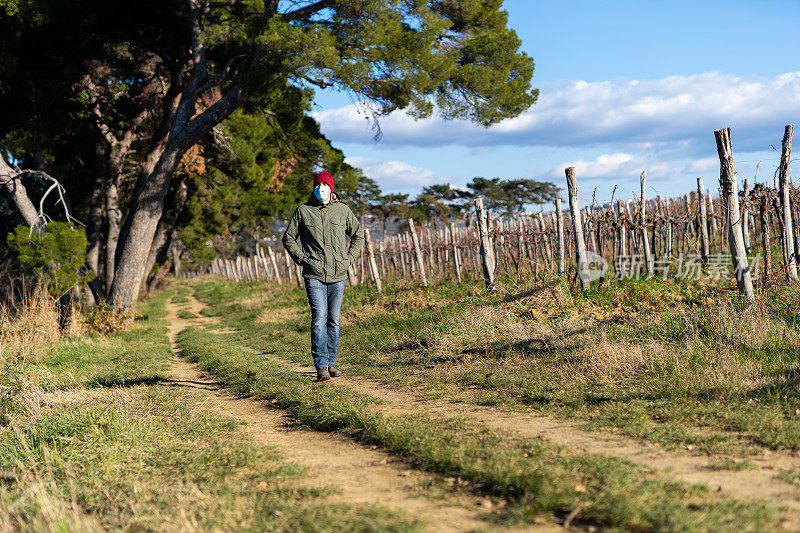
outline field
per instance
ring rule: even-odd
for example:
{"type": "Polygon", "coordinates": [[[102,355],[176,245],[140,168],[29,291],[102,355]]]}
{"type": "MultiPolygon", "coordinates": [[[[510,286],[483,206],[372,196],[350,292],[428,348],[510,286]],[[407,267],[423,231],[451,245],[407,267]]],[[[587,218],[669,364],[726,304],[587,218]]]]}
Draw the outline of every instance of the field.
{"type": "Polygon", "coordinates": [[[609,283],[576,296],[555,280],[524,285],[501,279],[496,294],[486,294],[482,282],[442,283],[428,289],[397,282],[379,294],[367,286],[346,289],[339,362],[346,376],[322,383],[314,382],[309,349],[309,313],[304,291],[267,282],[240,283],[201,277],[175,281],[140,307],[135,327],[120,334],[47,341],[24,359],[6,356],[0,403],[4,423],[0,445],[0,522],[6,530],[82,530],[105,529],[326,531],[499,530],[757,531],[800,528],[799,399],[797,389],[800,337],[796,313],[800,293],[795,286],[776,288],[745,305],[730,287],[703,281],[647,280],[609,283]]]}

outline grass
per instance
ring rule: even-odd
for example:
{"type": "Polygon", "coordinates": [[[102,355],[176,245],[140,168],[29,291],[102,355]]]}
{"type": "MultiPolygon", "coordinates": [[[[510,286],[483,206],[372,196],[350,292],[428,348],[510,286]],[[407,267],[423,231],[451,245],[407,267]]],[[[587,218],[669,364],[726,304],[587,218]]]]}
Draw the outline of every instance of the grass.
{"type": "Polygon", "coordinates": [[[719,460],[708,463],[708,469],[713,470],[739,471],[749,469],[753,467],[753,463],[747,459],[743,460],[739,460],[728,458],[724,458],[719,460]]]}
{"type": "Polygon", "coordinates": [[[178,286],[175,295],[171,298],[172,303],[179,304],[188,302],[188,297],[191,293],[191,291],[188,287],[184,286],[178,286]]]}
{"type": "Polygon", "coordinates": [[[0,377],[0,391],[11,391],[0,433],[0,529],[31,531],[135,530],[402,531],[419,529],[419,521],[378,506],[355,507],[327,502],[329,491],[305,486],[303,468],[285,460],[275,448],[254,445],[234,421],[208,413],[197,390],[165,385],[166,365],[172,354],[164,326],[158,318],[166,316],[164,305],[173,293],[167,290],[141,305],[141,316],[130,331],[110,336],[57,342],[42,348],[39,354],[15,365],[0,377]]]}
{"type": "Polygon", "coordinates": [[[46,389],[62,388],[74,386],[93,387],[128,386],[138,384],[155,384],[166,377],[167,362],[172,352],[167,336],[167,327],[159,319],[166,316],[165,304],[172,293],[162,292],[142,304],[139,309],[140,317],[132,329],[104,337],[96,336],[83,338],[60,340],[52,344],[52,348],[39,356],[33,363],[42,387],[46,389]]]}
{"type": "MultiPolygon", "coordinates": [[[[742,530],[768,528],[772,523],[772,508],[763,504],[722,500],[705,488],[665,480],[630,462],[611,457],[577,455],[540,439],[513,438],[458,419],[389,415],[378,410],[375,400],[344,387],[315,383],[276,361],[243,350],[231,342],[235,337],[229,334],[216,334],[197,328],[188,328],[179,335],[178,342],[187,357],[218,377],[232,390],[254,395],[286,409],[301,422],[315,429],[342,432],[361,442],[379,445],[414,462],[418,467],[465,480],[474,491],[501,498],[509,503],[495,513],[495,519],[510,522],[530,522],[543,513],[562,517],[577,509],[577,516],[588,523],[628,530],[742,530]]],[[[284,340],[280,324],[260,324],[264,336],[284,340]]],[[[243,288],[245,298],[255,293],[252,286],[243,288]]],[[[205,290],[220,290],[211,284],[205,290]]]]}
{"type": "Polygon", "coordinates": [[[52,408],[23,428],[15,427],[0,444],[0,470],[13,474],[14,481],[0,487],[0,521],[14,528],[36,530],[110,529],[167,530],[236,528],[279,531],[358,531],[375,530],[404,531],[415,526],[380,508],[357,509],[324,503],[325,491],[302,487],[302,467],[285,461],[275,449],[259,447],[246,440],[235,422],[205,413],[200,406],[197,393],[161,386],[139,387],[103,390],[84,399],[72,392],[52,396],[52,408]]]}
{"type": "MultiPolygon", "coordinates": [[[[712,453],[737,451],[747,453],[762,447],[791,450],[800,446],[800,425],[796,424],[800,400],[796,392],[800,338],[796,314],[800,291],[791,287],[768,292],[755,305],[744,306],[722,286],[657,279],[610,284],[572,298],[560,285],[503,288],[498,296],[486,296],[479,284],[466,283],[459,287],[445,283],[434,288],[398,290],[391,287],[380,297],[371,289],[349,289],[343,311],[340,361],[344,369],[397,385],[417,385],[437,395],[446,395],[455,400],[518,409],[534,408],[548,414],[584,421],[589,428],[612,428],[630,436],[672,447],[689,447],[712,453]]],[[[222,317],[224,325],[240,330],[239,340],[253,348],[271,352],[294,361],[307,361],[309,327],[304,293],[299,290],[282,291],[262,284],[236,284],[194,281],[197,297],[210,306],[205,313],[222,317]],[[265,327],[280,322],[282,329],[265,327]]]]}

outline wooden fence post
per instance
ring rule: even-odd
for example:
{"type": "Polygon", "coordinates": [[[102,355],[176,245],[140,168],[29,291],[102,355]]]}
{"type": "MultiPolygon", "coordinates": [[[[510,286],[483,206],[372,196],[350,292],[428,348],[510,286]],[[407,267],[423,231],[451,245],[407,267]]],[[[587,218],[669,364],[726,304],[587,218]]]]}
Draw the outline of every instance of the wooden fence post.
{"type": "Polygon", "coordinates": [[[562,202],[561,198],[555,198],[555,210],[558,247],[558,275],[562,278],[564,278],[566,274],[566,251],[565,246],[564,223],[563,217],[562,202]]]}
{"type": "Polygon", "coordinates": [[[294,274],[293,269],[293,262],[290,257],[287,250],[284,249],[284,260],[286,267],[287,283],[291,283],[294,274]]]}
{"type": "Polygon", "coordinates": [[[709,249],[709,245],[708,224],[704,185],[701,177],[697,177],[697,184],[698,196],[700,211],[699,232],[701,239],[701,257],[703,264],[707,264],[708,262],[710,252],[709,249]]]}
{"type": "Polygon", "coordinates": [[[668,262],[672,260],[673,252],[673,245],[674,233],[672,213],[672,202],[670,198],[666,198],[665,213],[667,224],[667,248],[666,253],[668,262]]]}
{"type": "Polygon", "coordinates": [[[762,197],[760,200],[760,213],[761,235],[764,252],[764,268],[763,283],[765,284],[770,282],[771,273],[772,269],[771,258],[770,233],[768,214],[768,203],[766,198],[762,197]]]}
{"type": "Polygon", "coordinates": [[[479,247],[480,257],[487,289],[491,292],[495,290],[495,280],[494,273],[495,269],[494,256],[491,243],[488,232],[486,216],[484,211],[482,198],[475,198],[474,203],[476,212],[479,235],[479,247]]]}
{"type": "Polygon", "coordinates": [[[750,269],[748,263],[741,226],[741,217],[739,209],[738,194],[735,177],[736,173],[733,155],[730,128],[715,130],[715,136],[721,168],[720,175],[720,183],[725,205],[729,214],[728,218],[729,234],[729,244],[739,291],[744,294],[750,300],[754,299],[754,294],[750,269]]]}
{"type": "Polygon", "coordinates": [[[387,252],[385,238],[380,241],[378,252],[380,256],[381,260],[380,271],[381,275],[385,277],[387,275],[386,254],[387,252]]]}
{"type": "Polygon", "coordinates": [[[742,210],[742,226],[746,252],[750,255],[751,249],[750,222],[749,197],[749,181],[746,177],[743,181],[743,189],[745,202],[743,206],[741,206],[742,210]]]}
{"type": "Polygon", "coordinates": [[[251,256],[244,259],[247,270],[249,277],[249,281],[257,281],[254,258],[251,256]]]}
{"type": "Polygon", "coordinates": [[[382,285],[378,268],[375,258],[373,245],[369,229],[365,228],[365,244],[367,249],[367,253],[369,257],[369,263],[373,279],[375,283],[378,293],[382,293],[382,285]]]}
{"type": "Polygon", "coordinates": [[[790,207],[792,211],[793,215],[794,227],[794,244],[795,258],[798,263],[798,268],[800,271],[800,206],[796,205],[799,203],[795,200],[793,203],[790,198],[790,207]]]}
{"type": "Polygon", "coordinates": [[[425,235],[427,245],[428,253],[428,262],[430,269],[430,273],[432,277],[438,279],[438,271],[436,267],[436,263],[434,259],[433,247],[431,233],[431,227],[429,223],[426,228],[425,235]]]}
{"type": "Polygon", "coordinates": [[[278,267],[276,259],[275,254],[271,246],[267,246],[268,253],[271,265],[275,274],[276,282],[277,280],[278,285],[282,285],[282,280],[279,268],[278,267]]]}
{"type": "Polygon", "coordinates": [[[266,257],[263,251],[256,238],[255,248],[256,252],[256,257],[259,257],[263,266],[264,279],[270,280],[270,274],[267,261],[266,262],[266,257]]]}
{"type": "Polygon", "coordinates": [[[648,278],[654,276],[654,261],[650,245],[647,227],[646,210],[646,171],[643,171],[640,176],[641,194],[640,204],[641,210],[642,238],[642,247],[644,251],[644,256],[648,278]]]}
{"type": "Polygon", "coordinates": [[[788,182],[788,173],[790,160],[793,131],[793,125],[786,125],[782,144],[782,149],[778,175],[779,181],[779,191],[783,222],[783,229],[782,236],[784,248],[786,252],[787,268],[787,273],[790,278],[794,280],[798,280],[797,261],[794,245],[794,240],[791,205],[788,182]]]}
{"type": "Polygon", "coordinates": [[[545,223],[544,218],[540,211],[537,215],[539,228],[542,233],[542,238],[544,242],[544,246],[547,260],[548,269],[552,270],[553,256],[552,250],[549,239],[547,227],[545,223]]]}
{"type": "Polygon", "coordinates": [[[462,280],[460,252],[458,244],[458,236],[454,222],[450,222],[450,234],[452,242],[452,247],[454,264],[454,268],[457,282],[461,283],[462,280]]]}
{"type": "Polygon", "coordinates": [[[358,279],[356,275],[354,265],[356,264],[355,262],[348,266],[347,273],[348,277],[348,281],[351,287],[354,287],[358,285],[358,279]]]}
{"type": "Polygon", "coordinates": [[[242,281],[246,281],[244,279],[244,273],[243,269],[241,265],[241,256],[237,255],[235,260],[234,269],[236,273],[236,282],[242,281]]]}
{"type": "Polygon", "coordinates": [[[716,240],[719,233],[719,229],[715,212],[714,202],[713,198],[708,190],[706,190],[705,199],[706,199],[708,212],[707,211],[708,216],[711,220],[711,234],[710,241],[711,245],[716,245],[716,240]]]}
{"type": "Polygon", "coordinates": [[[619,253],[617,262],[615,264],[615,269],[617,273],[618,279],[623,279],[625,275],[624,268],[628,261],[627,238],[627,217],[623,209],[621,200],[617,200],[616,218],[619,226],[619,253]]]}
{"type": "Polygon", "coordinates": [[[417,266],[420,274],[420,277],[423,287],[427,287],[427,282],[424,261],[424,259],[420,245],[418,236],[415,228],[413,219],[409,218],[408,220],[410,231],[412,241],[417,262],[417,266]]]}
{"type": "Polygon", "coordinates": [[[573,221],[573,226],[578,275],[583,289],[588,289],[590,285],[587,252],[584,238],[579,203],[577,186],[574,167],[569,167],[565,169],[571,213],[573,221]]]}

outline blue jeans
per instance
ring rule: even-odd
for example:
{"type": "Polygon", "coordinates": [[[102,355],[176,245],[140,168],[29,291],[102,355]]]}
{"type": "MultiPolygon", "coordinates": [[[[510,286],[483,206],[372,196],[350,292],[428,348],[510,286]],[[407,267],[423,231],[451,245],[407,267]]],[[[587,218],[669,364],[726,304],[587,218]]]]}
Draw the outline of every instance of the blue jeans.
{"type": "Polygon", "coordinates": [[[345,280],[327,284],[316,279],[305,278],[305,286],[311,309],[312,318],[311,337],[311,350],[315,367],[319,369],[335,365],[338,352],[340,322],[340,313],[344,290],[345,280]]]}

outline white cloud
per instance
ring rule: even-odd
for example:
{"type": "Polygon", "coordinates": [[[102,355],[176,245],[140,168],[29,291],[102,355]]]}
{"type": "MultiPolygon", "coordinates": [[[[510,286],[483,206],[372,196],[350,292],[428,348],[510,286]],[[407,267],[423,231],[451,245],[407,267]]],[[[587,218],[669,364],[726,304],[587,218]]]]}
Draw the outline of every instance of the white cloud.
{"type": "Polygon", "coordinates": [[[581,159],[562,165],[560,174],[562,174],[565,167],[574,167],[577,175],[581,177],[588,178],[605,177],[611,175],[618,175],[632,172],[632,165],[636,165],[637,162],[631,154],[621,153],[603,154],[599,156],[594,160],[588,161],[581,159]]]}
{"type": "MultiPolygon", "coordinates": [[[[698,152],[698,147],[714,146],[713,130],[731,125],[735,150],[762,150],[780,140],[784,125],[800,119],[800,72],[770,77],[742,77],[714,72],[689,76],[675,76],[654,80],[634,80],[620,79],[597,82],[577,81],[539,84],[540,101],[523,114],[486,129],[464,121],[445,121],[439,118],[417,121],[400,111],[381,119],[382,145],[400,147],[427,147],[439,145],[484,146],[495,145],[571,147],[613,145],[620,147],[649,145],[669,150],[678,146],[698,152]]],[[[371,143],[373,133],[365,116],[354,104],[340,108],[314,113],[325,134],[335,142],[371,143]]]]}
{"type": "Polygon", "coordinates": [[[719,167],[719,161],[718,157],[708,157],[695,160],[684,167],[683,171],[686,173],[693,173],[697,174],[702,173],[706,173],[713,170],[717,170],[719,167]]]}
{"type": "Polygon", "coordinates": [[[416,166],[400,161],[369,158],[358,156],[352,156],[345,159],[349,164],[362,169],[367,177],[374,179],[384,192],[406,191],[417,190],[422,187],[434,184],[438,181],[435,174],[432,170],[416,166]]]}
{"type": "Polygon", "coordinates": [[[579,159],[564,163],[558,167],[547,172],[548,176],[556,179],[565,177],[564,169],[568,167],[574,167],[576,175],[580,180],[588,180],[612,178],[619,179],[638,179],[641,171],[647,171],[649,179],[656,180],[668,179],[681,170],[668,163],[626,153],[619,152],[611,154],[602,154],[592,160],[579,159]]]}

